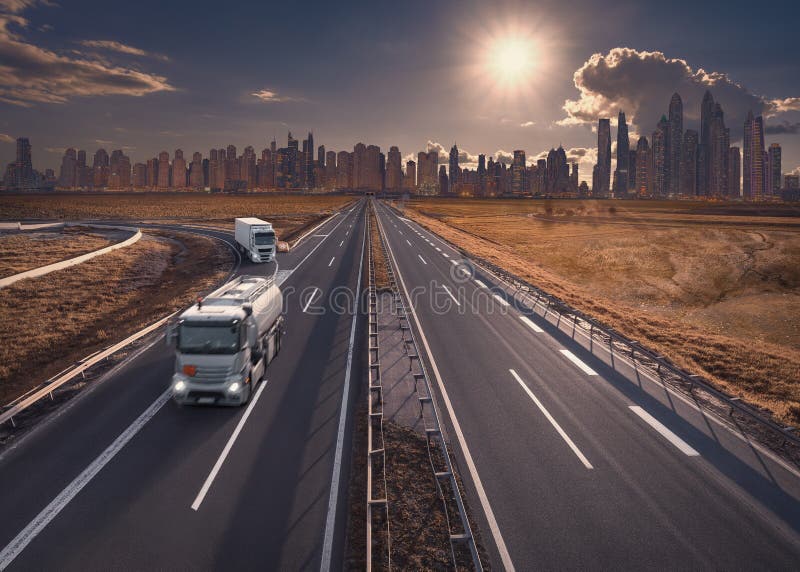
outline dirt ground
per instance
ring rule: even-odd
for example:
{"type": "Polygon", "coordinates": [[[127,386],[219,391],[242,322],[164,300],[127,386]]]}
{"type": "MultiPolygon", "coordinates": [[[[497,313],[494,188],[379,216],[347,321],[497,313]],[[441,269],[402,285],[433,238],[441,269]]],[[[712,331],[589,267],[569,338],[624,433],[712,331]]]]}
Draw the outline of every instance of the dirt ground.
{"type": "Polygon", "coordinates": [[[0,278],[9,276],[29,270],[68,259],[109,246],[114,243],[108,236],[102,233],[89,231],[72,227],[64,229],[0,234],[0,278]]]}
{"type": "Polygon", "coordinates": [[[160,317],[185,306],[224,278],[231,266],[230,251],[218,242],[194,235],[171,233],[148,233],[136,244],[69,268],[37,278],[21,281],[0,291],[0,402],[5,403],[45,380],[75,361],[126,337],[160,317]]]}
{"type": "Polygon", "coordinates": [[[718,386],[772,412],[785,423],[800,424],[800,209],[792,207],[637,201],[463,201],[430,200],[409,203],[410,215],[456,244],[527,279],[632,338],[642,341],[695,373],[704,374],[718,386]]]}

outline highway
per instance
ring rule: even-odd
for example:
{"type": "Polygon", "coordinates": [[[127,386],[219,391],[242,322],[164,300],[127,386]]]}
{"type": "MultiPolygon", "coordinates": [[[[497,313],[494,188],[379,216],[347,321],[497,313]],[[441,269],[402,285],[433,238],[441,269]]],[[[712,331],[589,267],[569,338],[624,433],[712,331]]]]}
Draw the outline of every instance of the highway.
{"type": "Polygon", "coordinates": [[[406,300],[413,300],[414,325],[425,349],[437,401],[465,483],[468,500],[495,568],[511,570],[558,569],[797,569],[800,558],[800,473],[657,383],[621,366],[613,368],[514,299],[502,282],[490,273],[463,271],[459,253],[420,226],[379,202],[379,216],[406,300]]]}
{"type": "MultiPolygon", "coordinates": [[[[350,411],[360,380],[362,352],[354,350],[362,330],[358,313],[321,311],[330,293],[340,287],[356,293],[364,256],[364,200],[337,214],[311,233],[290,253],[278,255],[278,277],[284,291],[287,331],[281,349],[247,408],[178,407],[167,397],[174,360],[162,337],[116,369],[0,456],[0,569],[106,570],[111,569],[339,569],[342,561],[347,510],[345,497],[350,461],[351,424],[350,411]]],[[[245,261],[236,267],[237,274],[271,275],[276,271],[274,263],[256,266],[245,261]]],[[[232,243],[231,232],[193,229],[232,243]]]]}

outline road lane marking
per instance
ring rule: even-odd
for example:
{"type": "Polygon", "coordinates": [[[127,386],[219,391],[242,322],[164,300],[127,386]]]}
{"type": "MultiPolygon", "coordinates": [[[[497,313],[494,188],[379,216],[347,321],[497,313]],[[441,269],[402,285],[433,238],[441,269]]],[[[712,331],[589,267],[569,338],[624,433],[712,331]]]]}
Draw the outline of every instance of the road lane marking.
{"type": "Polygon", "coordinates": [[[534,332],[538,333],[542,333],[545,331],[537,325],[531,320],[525,316],[520,316],[521,321],[531,328],[534,332]]]}
{"type": "MultiPolygon", "coordinates": [[[[357,319],[360,312],[354,311],[352,320],[343,391],[342,395],[333,470],[328,506],[320,568],[320,572],[329,572],[331,567],[334,535],[340,484],[342,459],[344,448],[345,428],[347,424],[350,384],[357,319]]],[[[362,240],[362,246],[356,288],[360,288],[362,275],[366,238],[366,224],[362,240]]]]}
{"type": "Polygon", "coordinates": [[[155,415],[171,397],[171,389],[167,389],[85,469],[42,510],[0,553],[0,570],[4,570],[26,547],[114,457],[155,415]]]}
{"type": "Polygon", "coordinates": [[[456,297],[455,297],[451,291],[446,285],[442,284],[443,289],[444,289],[456,304],[460,307],[460,304],[456,297]]]}
{"type": "Polygon", "coordinates": [[[309,296],[303,309],[302,308],[303,313],[306,313],[309,307],[316,295],[320,290],[317,288],[315,288],[309,296]]]}
{"type": "Polygon", "coordinates": [[[454,260],[451,259],[450,261],[452,264],[457,266],[458,265],[458,261],[454,260]]]}
{"type": "Polygon", "coordinates": [[[196,511],[198,510],[226,459],[259,398],[267,384],[267,380],[265,379],[257,389],[255,394],[251,400],[219,457],[205,481],[191,506],[192,510],[196,511]]]}
{"type": "Polygon", "coordinates": [[[687,456],[700,456],[699,453],[660,422],[639,406],[628,406],[631,410],[672,444],[687,456]]]}
{"type": "Polygon", "coordinates": [[[340,248],[343,244],[344,240],[342,240],[339,245],[340,248]]]}
{"type": "Polygon", "coordinates": [[[438,252],[441,252],[441,248],[437,247],[435,247],[438,252]]]}
{"type": "Polygon", "coordinates": [[[593,469],[592,465],[558,423],[530,389],[524,382],[514,369],[509,369],[509,371],[519,384],[533,401],[567,444],[587,469],[593,469]]]}
{"type": "Polygon", "coordinates": [[[408,239],[406,239],[407,244],[410,246],[412,246],[412,245],[408,239]]]}
{"type": "Polygon", "coordinates": [[[474,281],[479,287],[484,288],[488,288],[486,284],[480,280],[476,279],[474,279],[474,281]]]}
{"type": "MultiPolygon", "coordinates": [[[[430,360],[430,364],[434,374],[441,395],[458,441],[474,486],[503,565],[506,572],[515,572],[515,568],[504,540],[491,505],[487,496],[459,422],[441,376],[439,369],[428,342],[413,304],[409,306],[410,311],[416,325],[424,348],[430,360]]],[[[387,245],[390,257],[394,264],[396,274],[406,298],[410,299],[409,293],[390,245],[387,245]]]]}
{"type": "Polygon", "coordinates": [[[509,306],[509,302],[502,297],[498,294],[494,293],[493,296],[500,304],[506,307],[509,306]]]}
{"type": "Polygon", "coordinates": [[[449,258],[449,255],[445,253],[442,253],[442,254],[445,258],[449,258]]]}
{"type": "Polygon", "coordinates": [[[418,254],[419,259],[423,262],[423,264],[427,265],[427,263],[422,256],[418,254]]]}
{"type": "Polygon", "coordinates": [[[576,356],[570,351],[565,349],[561,349],[560,352],[568,359],[585,373],[590,376],[594,376],[598,375],[597,373],[576,356]]]}
{"type": "Polygon", "coordinates": [[[335,255],[334,257],[332,257],[328,265],[328,267],[331,267],[335,259],[335,255]]]}

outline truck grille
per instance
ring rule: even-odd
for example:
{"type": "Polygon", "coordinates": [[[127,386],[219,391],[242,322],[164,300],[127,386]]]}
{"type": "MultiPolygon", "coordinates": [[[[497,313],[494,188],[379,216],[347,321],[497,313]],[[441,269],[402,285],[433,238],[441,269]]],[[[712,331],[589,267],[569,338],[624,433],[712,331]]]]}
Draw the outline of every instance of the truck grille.
{"type": "Polygon", "coordinates": [[[229,373],[228,368],[224,367],[217,367],[205,366],[203,367],[198,367],[195,374],[194,379],[200,382],[216,383],[220,383],[224,382],[226,377],[229,373]]]}

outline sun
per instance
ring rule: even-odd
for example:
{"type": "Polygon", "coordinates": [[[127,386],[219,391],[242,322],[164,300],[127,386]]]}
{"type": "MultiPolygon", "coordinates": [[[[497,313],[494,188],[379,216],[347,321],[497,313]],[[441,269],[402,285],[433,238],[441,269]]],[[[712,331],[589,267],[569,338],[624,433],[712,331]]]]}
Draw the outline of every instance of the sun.
{"type": "Polygon", "coordinates": [[[521,36],[507,36],[495,38],[487,46],[487,51],[484,63],[486,70],[494,79],[498,83],[500,88],[506,90],[514,90],[531,81],[536,67],[536,52],[534,42],[529,37],[521,36]]]}

